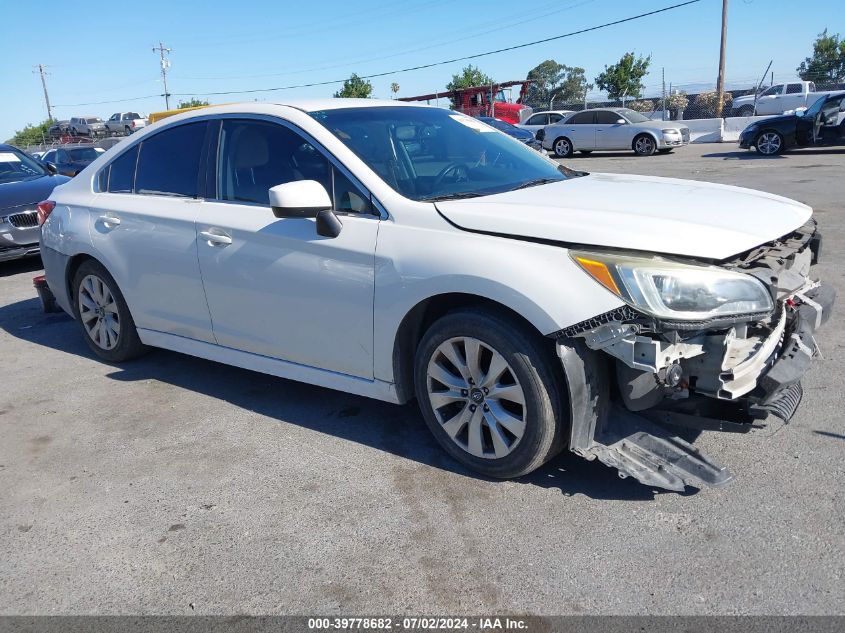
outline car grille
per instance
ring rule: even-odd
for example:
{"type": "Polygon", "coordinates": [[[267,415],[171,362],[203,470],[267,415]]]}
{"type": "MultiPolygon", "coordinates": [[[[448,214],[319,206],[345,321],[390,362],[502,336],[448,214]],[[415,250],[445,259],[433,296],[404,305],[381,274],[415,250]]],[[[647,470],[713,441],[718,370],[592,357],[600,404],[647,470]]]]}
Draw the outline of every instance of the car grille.
{"type": "Polygon", "coordinates": [[[34,210],[13,214],[8,216],[8,220],[15,228],[28,228],[37,226],[37,212],[34,210]]]}

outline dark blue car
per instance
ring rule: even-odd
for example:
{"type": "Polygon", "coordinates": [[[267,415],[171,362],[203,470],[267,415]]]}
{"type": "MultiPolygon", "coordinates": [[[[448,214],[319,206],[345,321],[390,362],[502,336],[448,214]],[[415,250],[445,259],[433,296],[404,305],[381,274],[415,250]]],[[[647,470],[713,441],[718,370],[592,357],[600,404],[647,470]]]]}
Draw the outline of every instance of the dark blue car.
{"type": "Polygon", "coordinates": [[[534,134],[528,130],[524,130],[508,123],[491,117],[476,117],[481,121],[526,144],[536,150],[541,151],[542,147],[541,143],[535,139],[534,134]]]}
{"type": "Polygon", "coordinates": [[[55,187],[68,181],[67,177],[55,174],[49,169],[27,154],[10,145],[0,144],[0,261],[8,260],[38,254],[40,233],[36,213],[36,205],[49,197],[55,187]]]}

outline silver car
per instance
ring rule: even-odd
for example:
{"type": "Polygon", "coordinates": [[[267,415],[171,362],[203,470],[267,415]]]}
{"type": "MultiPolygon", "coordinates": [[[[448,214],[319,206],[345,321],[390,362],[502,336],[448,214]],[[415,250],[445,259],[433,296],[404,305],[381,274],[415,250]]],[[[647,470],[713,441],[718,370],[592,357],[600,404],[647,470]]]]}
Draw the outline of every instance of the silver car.
{"type": "Polygon", "coordinates": [[[651,120],[640,113],[626,108],[603,108],[586,110],[572,114],[559,123],[550,125],[538,132],[538,140],[542,141],[544,149],[552,151],[559,158],[569,157],[576,151],[587,154],[593,151],[614,150],[633,150],[637,155],[648,156],[656,153],[667,153],[678,147],[689,144],[689,128],[676,122],[651,120]]]}
{"type": "Polygon", "coordinates": [[[109,119],[105,121],[105,127],[109,133],[114,134],[128,135],[146,126],[147,120],[144,116],[136,112],[119,112],[112,115],[109,119]]]}

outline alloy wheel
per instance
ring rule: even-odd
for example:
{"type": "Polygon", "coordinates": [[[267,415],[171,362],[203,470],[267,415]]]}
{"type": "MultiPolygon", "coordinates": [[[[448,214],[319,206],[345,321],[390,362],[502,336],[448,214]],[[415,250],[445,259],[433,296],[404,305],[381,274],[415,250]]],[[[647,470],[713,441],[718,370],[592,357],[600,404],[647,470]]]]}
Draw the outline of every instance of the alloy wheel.
{"type": "Polygon", "coordinates": [[[87,275],[83,279],[78,290],[78,306],[80,319],[90,339],[99,347],[104,350],[111,350],[118,344],[120,335],[120,322],[117,304],[113,295],[107,284],[96,275],[87,275]]]}
{"type": "Polygon", "coordinates": [[[757,150],[762,154],[767,155],[775,155],[781,150],[782,142],[780,135],[775,132],[766,132],[761,134],[756,143],[757,150]]]}
{"type": "Polygon", "coordinates": [[[554,149],[556,154],[561,157],[565,157],[569,155],[571,151],[571,147],[569,141],[565,139],[561,139],[556,141],[554,149]]]}
{"type": "Polygon", "coordinates": [[[525,393],[512,369],[503,356],[490,346],[477,339],[469,337],[456,337],[445,341],[437,347],[428,364],[426,381],[428,398],[437,419],[445,432],[461,449],[478,458],[499,459],[508,455],[515,449],[525,432],[526,414],[525,393]]]}
{"type": "Polygon", "coordinates": [[[638,154],[645,155],[649,155],[653,153],[655,149],[655,145],[654,141],[651,137],[647,136],[642,136],[636,140],[635,146],[635,150],[638,154]]]}

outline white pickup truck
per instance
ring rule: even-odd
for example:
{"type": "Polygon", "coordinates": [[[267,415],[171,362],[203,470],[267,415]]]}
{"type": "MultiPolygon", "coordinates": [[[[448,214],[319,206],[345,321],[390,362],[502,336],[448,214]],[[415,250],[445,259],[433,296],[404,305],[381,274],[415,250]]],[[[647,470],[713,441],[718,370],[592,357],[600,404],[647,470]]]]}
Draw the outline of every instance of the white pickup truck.
{"type": "Polygon", "coordinates": [[[813,81],[799,81],[791,83],[774,85],[758,94],[755,102],[755,95],[750,95],[734,98],[732,104],[732,112],[734,116],[771,115],[781,114],[787,111],[810,106],[817,98],[826,93],[817,93],[813,81]]]}

